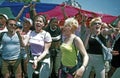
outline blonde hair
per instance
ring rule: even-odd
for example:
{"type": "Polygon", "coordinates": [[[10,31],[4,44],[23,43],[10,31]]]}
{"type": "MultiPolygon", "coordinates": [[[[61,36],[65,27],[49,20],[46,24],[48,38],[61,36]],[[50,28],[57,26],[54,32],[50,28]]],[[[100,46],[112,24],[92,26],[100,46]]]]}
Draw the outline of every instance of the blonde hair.
{"type": "Polygon", "coordinates": [[[72,29],[71,31],[75,31],[78,27],[78,25],[79,25],[77,20],[75,18],[71,17],[71,18],[66,19],[64,25],[65,26],[67,25],[73,28],[72,29]]]}
{"type": "Polygon", "coordinates": [[[91,27],[93,23],[97,21],[100,21],[102,24],[102,20],[101,17],[97,17],[93,18],[90,22],[90,25],[91,27]]]}

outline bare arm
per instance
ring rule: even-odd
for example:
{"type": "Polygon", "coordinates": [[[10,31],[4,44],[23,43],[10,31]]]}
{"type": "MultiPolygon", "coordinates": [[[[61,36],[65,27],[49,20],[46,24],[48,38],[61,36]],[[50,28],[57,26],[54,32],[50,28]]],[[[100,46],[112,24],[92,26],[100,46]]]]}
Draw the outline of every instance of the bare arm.
{"type": "Polygon", "coordinates": [[[75,74],[74,78],[76,78],[80,77],[81,78],[84,72],[89,60],[89,57],[87,53],[83,43],[81,39],[78,37],[76,37],[75,42],[76,47],[80,50],[79,51],[81,54],[83,58],[83,63],[81,67],[73,74],[75,74]]]}
{"type": "Polygon", "coordinates": [[[51,45],[51,42],[47,43],[45,43],[45,47],[43,52],[37,59],[37,61],[39,61],[43,59],[49,52],[49,49],[51,45]]]}
{"type": "Polygon", "coordinates": [[[37,15],[36,8],[35,10],[36,3],[32,4],[31,3],[30,9],[31,11],[33,16],[32,17],[36,16],[37,15]]]}
{"type": "Polygon", "coordinates": [[[64,19],[67,19],[68,17],[65,11],[65,5],[63,5],[62,7],[61,5],[62,14],[63,12],[64,19]]]}
{"type": "Polygon", "coordinates": [[[51,41],[50,43],[45,43],[45,47],[43,52],[38,58],[34,60],[34,63],[33,68],[36,69],[37,67],[37,62],[38,62],[44,58],[45,58],[45,56],[49,53],[49,49],[51,45],[51,41]]]}
{"type": "Polygon", "coordinates": [[[21,47],[25,47],[25,45],[23,39],[23,38],[19,30],[16,30],[16,32],[19,38],[20,44],[21,47]]]}
{"type": "Polygon", "coordinates": [[[30,4],[26,6],[24,5],[18,14],[16,18],[16,21],[18,21],[24,11],[24,9],[30,6],[30,4]]]}
{"type": "Polygon", "coordinates": [[[82,41],[79,37],[76,37],[75,42],[76,47],[78,48],[80,53],[82,54],[83,58],[83,64],[82,65],[86,67],[87,66],[88,60],[89,58],[84,45],[82,41]]]}

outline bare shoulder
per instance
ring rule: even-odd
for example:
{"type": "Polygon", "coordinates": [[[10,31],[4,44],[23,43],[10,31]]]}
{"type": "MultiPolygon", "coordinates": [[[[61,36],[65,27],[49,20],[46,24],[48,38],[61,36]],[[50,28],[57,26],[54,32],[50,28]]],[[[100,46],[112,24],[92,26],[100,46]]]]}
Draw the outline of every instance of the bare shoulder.
{"type": "Polygon", "coordinates": [[[76,36],[75,35],[74,40],[76,44],[80,43],[83,43],[80,37],[76,36]]]}
{"type": "Polygon", "coordinates": [[[81,38],[77,36],[74,37],[76,41],[81,41],[81,38]]]}

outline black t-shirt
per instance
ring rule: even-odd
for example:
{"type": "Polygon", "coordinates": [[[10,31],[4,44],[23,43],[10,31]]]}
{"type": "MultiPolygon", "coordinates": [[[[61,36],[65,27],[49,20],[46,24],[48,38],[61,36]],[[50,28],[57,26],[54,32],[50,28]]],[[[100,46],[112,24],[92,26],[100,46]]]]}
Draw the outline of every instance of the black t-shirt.
{"type": "MultiPolygon", "coordinates": [[[[95,38],[91,37],[90,37],[88,42],[89,48],[87,50],[88,53],[91,54],[102,54],[100,55],[104,54],[102,52],[102,46],[101,45],[95,38]]],[[[97,36],[99,37],[99,38],[106,47],[106,42],[107,38],[106,40],[101,34],[97,36]]]]}
{"type": "MultiPolygon", "coordinates": [[[[50,33],[51,37],[54,37],[61,36],[62,33],[60,27],[56,27],[58,28],[54,31],[51,30],[50,27],[51,26],[47,26],[45,29],[46,31],[50,33]]],[[[58,40],[54,40],[53,38],[53,41],[57,41],[61,40],[61,38],[58,40]]]]}
{"type": "Polygon", "coordinates": [[[60,28],[58,26],[57,29],[54,31],[53,32],[50,28],[50,26],[48,26],[44,29],[48,32],[49,32],[52,38],[52,43],[50,49],[55,49],[55,48],[59,49],[60,47],[60,45],[62,41],[62,33],[60,28]]]}
{"type": "MultiPolygon", "coordinates": [[[[111,64],[112,66],[118,68],[116,67],[120,67],[120,54],[119,55],[113,56],[113,58],[111,62],[111,64]]],[[[120,52],[120,36],[117,41],[116,39],[113,49],[115,51],[119,51],[119,54],[120,52]]]]}

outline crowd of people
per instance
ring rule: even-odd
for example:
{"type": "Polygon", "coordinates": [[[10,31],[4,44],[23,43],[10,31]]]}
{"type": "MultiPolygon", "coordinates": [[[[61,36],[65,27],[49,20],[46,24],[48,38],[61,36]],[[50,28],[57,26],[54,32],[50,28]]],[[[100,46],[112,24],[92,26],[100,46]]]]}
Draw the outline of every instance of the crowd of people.
{"type": "MultiPolygon", "coordinates": [[[[90,18],[87,17],[78,12],[78,14],[73,17],[65,17],[64,21],[61,21],[54,17],[48,20],[46,15],[42,15],[38,14],[37,13],[35,9],[35,4],[36,3],[23,6],[20,11],[18,15],[14,18],[8,18],[7,14],[0,13],[0,78],[119,78],[120,74],[119,75],[120,67],[120,34],[120,17],[118,16],[116,23],[117,24],[111,25],[113,24],[108,24],[102,21],[102,17],[96,17],[94,16],[90,18]],[[102,45],[103,45],[108,48],[111,48],[112,59],[106,61],[104,58],[103,54],[103,49],[102,45]],[[19,20],[22,14],[26,8],[30,8],[30,13],[32,17],[28,18],[24,17],[22,21],[19,20]],[[78,57],[79,53],[81,56],[81,63],[82,64],[78,65],[79,62],[78,57]],[[101,45],[97,39],[99,39],[102,43],[101,45]]],[[[63,10],[63,15],[65,15],[64,11],[64,7],[63,10]]]]}

